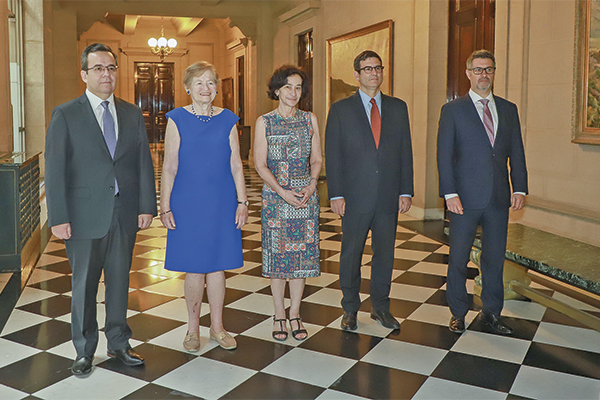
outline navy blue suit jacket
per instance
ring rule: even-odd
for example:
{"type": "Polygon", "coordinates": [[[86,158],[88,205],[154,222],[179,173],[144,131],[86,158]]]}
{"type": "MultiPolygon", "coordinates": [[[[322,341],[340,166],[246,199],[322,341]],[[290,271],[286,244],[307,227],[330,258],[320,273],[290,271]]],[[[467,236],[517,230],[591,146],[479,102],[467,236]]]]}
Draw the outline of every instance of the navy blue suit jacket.
{"type": "Polygon", "coordinates": [[[513,192],[528,192],[527,173],[519,119],[516,105],[495,95],[494,100],[498,114],[498,126],[494,146],[492,147],[480,117],[470,97],[466,95],[446,104],[442,108],[439,124],[437,150],[440,196],[457,192],[464,209],[484,209],[492,199],[501,207],[511,207],[511,182],[513,192]],[[510,183],[508,166],[510,164],[510,183]]]}
{"type": "Polygon", "coordinates": [[[346,202],[346,212],[366,213],[374,209],[380,202],[386,213],[398,212],[399,196],[403,194],[413,195],[413,162],[410,129],[406,103],[399,99],[381,94],[381,130],[379,148],[375,146],[373,134],[360,96],[357,92],[351,96],[333,104],[329,112],[325,135],[325,146],[328,193],[330,198],[344,197],[346,202]]]}

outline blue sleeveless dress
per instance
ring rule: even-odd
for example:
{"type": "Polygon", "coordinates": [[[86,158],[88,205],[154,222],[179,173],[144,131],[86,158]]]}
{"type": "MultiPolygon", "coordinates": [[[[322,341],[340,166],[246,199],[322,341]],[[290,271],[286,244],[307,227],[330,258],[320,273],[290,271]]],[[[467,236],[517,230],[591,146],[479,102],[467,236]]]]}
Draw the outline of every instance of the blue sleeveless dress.
{"type": "Polygon", "coordinates": [[[176,225],[176,230],[168,230],[165,269],[175,271],[195,273],[206,273],[238,268],[243,265],[241,231],[236,229],[235,218],[237,207],[237,195],[230,162],[231,152],[229,140],[230,131],[240,118],[227,109],[216,115],[208,122],[202,122],[194,115],[183,108],[176,108],[165,115],[177,125],[181,141],[178,156],[178,167],[170,198],[170,204],[176,225]]]}

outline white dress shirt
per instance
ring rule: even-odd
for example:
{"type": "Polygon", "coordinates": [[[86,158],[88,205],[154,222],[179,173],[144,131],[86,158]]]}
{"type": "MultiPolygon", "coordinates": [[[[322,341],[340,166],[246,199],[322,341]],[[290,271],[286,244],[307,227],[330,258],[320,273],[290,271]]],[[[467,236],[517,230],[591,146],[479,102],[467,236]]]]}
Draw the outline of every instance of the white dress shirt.
{"type": "MultiPolygon", "coordinates": [[[[85,93],[89,101],[97,121],[104,135],[103,117],[104,109],[102,105],[103,100],[91,92],[87,88],[85,93]]],[[[108,108],[113,118],[115,125],[115,131],[117,142],[118,140],[119,134],[117,114],[115,105],[114,96],[112,93],[107,100],[109,104],[108,108]]]]}

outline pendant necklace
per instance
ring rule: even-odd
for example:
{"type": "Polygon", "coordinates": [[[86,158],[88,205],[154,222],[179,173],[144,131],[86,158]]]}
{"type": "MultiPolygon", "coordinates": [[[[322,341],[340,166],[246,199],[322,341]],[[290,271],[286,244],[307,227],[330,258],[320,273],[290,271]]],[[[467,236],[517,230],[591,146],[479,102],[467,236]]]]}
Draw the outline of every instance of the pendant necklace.
{"type": "Polygon", "coordinates": [[[210,121],[212,119],[214,111],[212,104],[211,105],[210,110],[210,114],[207,116],[202,116],[196,113],[195,109],[194,108],[194,104],[192,103],[191,107],[193,115],[194,115],[201,121],[206,123],[210,121]],[[208,119],[203,119],[206,118],[208,119]]]}

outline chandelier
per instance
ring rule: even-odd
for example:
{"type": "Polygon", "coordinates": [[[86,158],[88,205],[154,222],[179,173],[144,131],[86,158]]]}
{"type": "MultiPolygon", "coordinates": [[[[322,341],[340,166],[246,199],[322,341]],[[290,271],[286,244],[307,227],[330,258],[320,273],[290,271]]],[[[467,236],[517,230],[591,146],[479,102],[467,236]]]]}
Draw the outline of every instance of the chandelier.
{"type": "Polygon", "coordinates": [[[161,38],[157,39],[153,37],[148,40],[148,44],[152,53],[159,56],[162,62],[165,58],[173,53],[174,49],[177,45],[176,39],[172,38],[167,40],[164,35],[164,16],[161,19],[161,38]]]}

